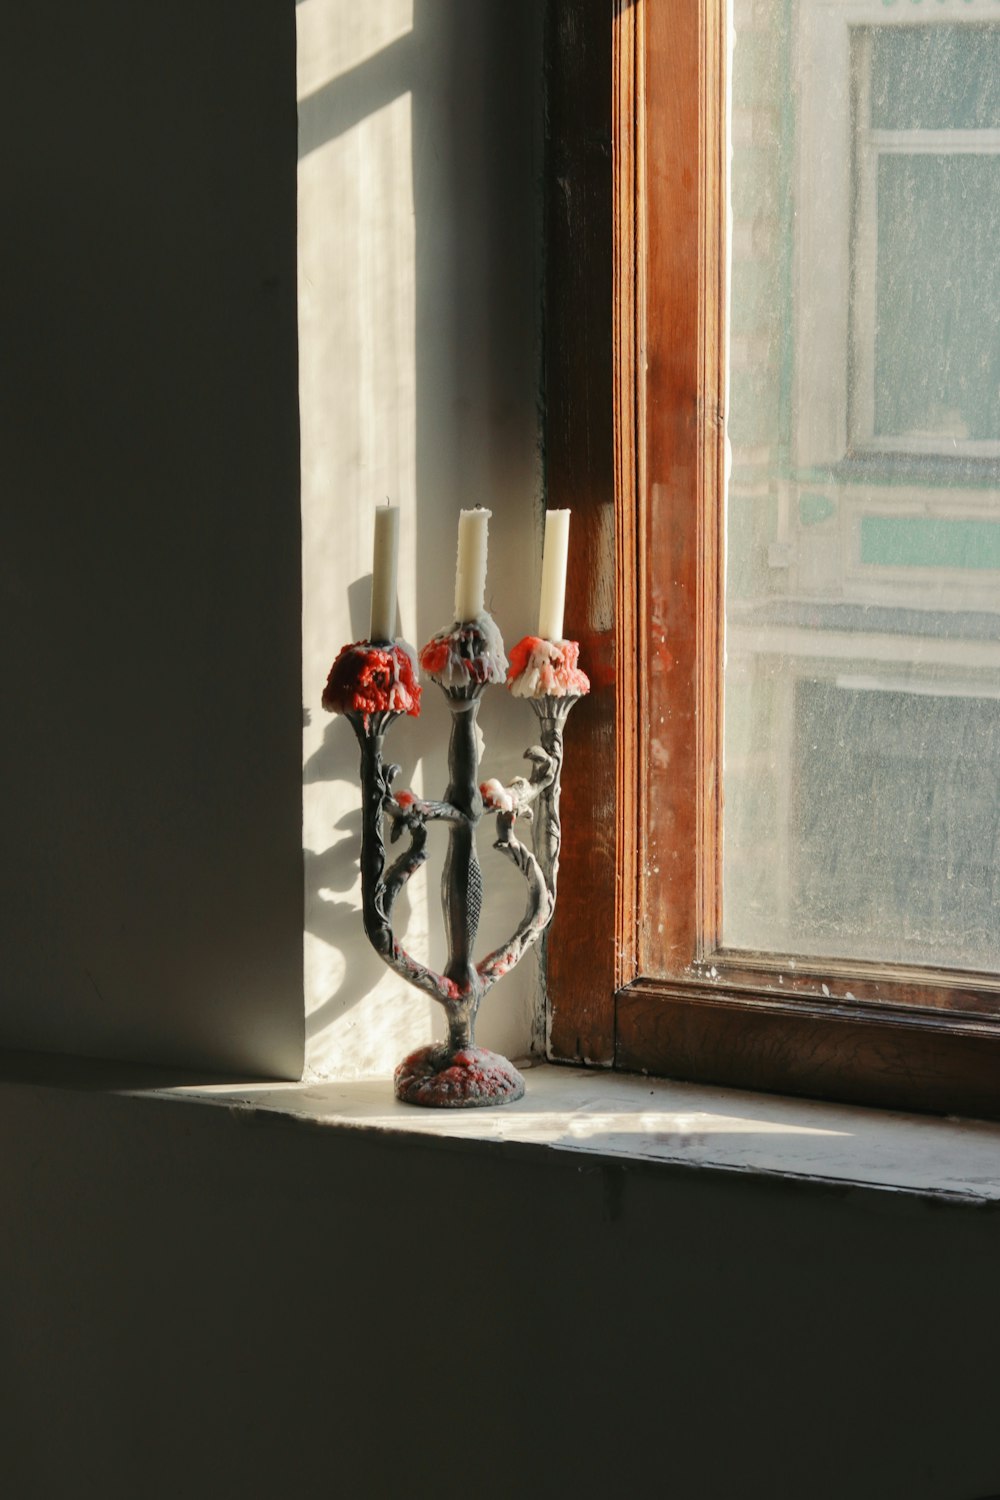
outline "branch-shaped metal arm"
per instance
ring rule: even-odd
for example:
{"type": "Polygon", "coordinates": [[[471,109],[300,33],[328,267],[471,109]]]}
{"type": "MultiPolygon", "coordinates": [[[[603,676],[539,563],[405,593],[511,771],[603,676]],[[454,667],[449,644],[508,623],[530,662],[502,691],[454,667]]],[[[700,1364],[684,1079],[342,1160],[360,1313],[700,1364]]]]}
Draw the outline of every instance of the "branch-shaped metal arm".
{"type": "MultiPolygon", "coordinates": [[[[426,824],[431,821],[455,822],[464,816],[450,804],[418,798],[408,791],[401,791],[395,795],[388,793],[383,802],[383,812],[393,821],[389,841],[395,844],[405,831],[410,835],[410,845],[393,863],[384,879],[385,889],[384,908],[387,918],[391,917],[396,898],[405,883],[426,860],[426,824]]],[[[387,786],[391,786],[401,768],[393,764],[386,769],[387,786]]]]}
{"type": "MultiPolygon", "coordinates": [[[[480,962],[477,969],[484,994],[500,978],[518,963],[525,951],[539,939],[550,921],[554,910],[554,901],[537,859],[514,835],[513,826],[517,810],[497,813],[497,838],[493,847],[504,854],[523,872],[528,883],[528,904],[525,916],[512,937],[480,962]]],[[[521,811],[530,818],[530,808],[526,806],[521,811]]]]}
{"type": "Polygon", "coordinates": [[[400,767],[385,763],[382,753],[385,733],[399,714],[391,711],[369,714],[347,713],[360,744],[363,806],[362,877],[364,924],[369,940],[386,964],[451,1011],[458,1002],[477,1009],[479,999],[541,937],[552,919],[560,842],[559,799],[563,727],[574,698],[530,700],[542,724],[542,741],[524,752],[532,767],[529,778],[517,777],[505,788],[494,782],[484,784],[489,804],[497,810],[497,849],[523,872],[529,888],[525,916],[511,937],[477,964],[470,979],[478,995],[465,994],[468,988],[418,962],[396,941],[391,920],[394,905],[404,885],[426,860],[427,823],[435,821],[467,826],[471,834],[478,819],[449,801],[423,800],[404,790],[394,796],[392,788],[400,767]],[[408,832],[411,842],[386,871],[383,817],[390,818],[392,843],[408,832]],[[516,818],[533,821],[534,854],[513,833],[516,818]]]}
{"type": "MultiPolygon", "coordinates": [[[[402,885],[425,860],[426,819],[421,808],[406,820],[411,833],[411,844],[385,875],[385,848],[382,819],[387,808],[400,806],[392,799],[391,784],[399,768],[385,765],[382,752],[385,732],[399,714],[394,712],[363,714],[347,711],[361,748],[362,824],[361,856],[363,917],[366,934],[376,952],[391,969],[447,1007],[458,998],[457,986],[451,980],[415,960],[396,940],[390,920],[392,907],[402,885]]],[[[449,817],[456,812],[445,804],[425,805],[441,810],[432,815],[449,817]]]]}
{"type": "Polygon", "coordinates": [[[573,693],[558,697],[549,695],[529,700],[540,722],[541,744],[527,753],[534,757],[543,757],[547,762],[548,774],[538,778],[533,845],[555,905],[561,842],[560,793],[564,746],[564,733],[566,718],[580,695],[573,693]]]}
{"type": "Polygon", "coordinates": [[[494,845],[524,872],[529,888],[527,913],[511,938],[480,963],[477,970],[486,990],[519,961],[527,949],[542,937],[554,914],[558,860],[561,838],[559,818],[559,783],[563,754],[563,727],[575,696],[559,699],[547,697],[531,701],[542,723],[542,743],[528,747],[523,756],[533,764],[529,780],[518,776],[505,788],[494,782],[484,784],[497,811],[497,839],[494,845]],[[517,816],[533,822],[534,855],[515,838],[512,827],[517,816]]]}

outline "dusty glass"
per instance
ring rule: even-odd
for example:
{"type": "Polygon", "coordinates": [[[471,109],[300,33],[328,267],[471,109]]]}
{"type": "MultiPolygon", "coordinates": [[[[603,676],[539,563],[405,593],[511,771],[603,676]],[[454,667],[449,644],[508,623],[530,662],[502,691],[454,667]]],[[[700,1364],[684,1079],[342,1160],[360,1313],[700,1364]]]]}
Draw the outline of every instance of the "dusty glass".
{"type": "Polygon", "coordinates": [[[724,700],[723,945],[732,949],[994,971],[1000,970],[1000,4],[995,0],[936,0],[934,8],[902,0],[732,0],[728,449],[724,700]]]}

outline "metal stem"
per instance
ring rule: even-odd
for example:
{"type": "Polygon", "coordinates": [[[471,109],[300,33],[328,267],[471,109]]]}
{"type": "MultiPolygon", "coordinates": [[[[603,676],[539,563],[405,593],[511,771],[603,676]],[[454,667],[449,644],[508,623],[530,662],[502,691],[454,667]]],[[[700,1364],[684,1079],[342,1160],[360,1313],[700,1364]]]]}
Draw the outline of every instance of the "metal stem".
{"type": "Polygon", "coordinates": [[[458,1000],[448,1003],[449,1027],[453,1036],[461,1017],[461,1045],[471,1045],[473,1024],[482,992],[472,957],[482,907],[482,877],[476,849],[475,830],[484,808],[478,785],[479,756],[476,731],[480,693],[447,692],[452,721],[449,749],[450,781],[444,799],[463,815],[449,825],[449,844],[442,875],[442,900],[449,959],[443,973],[458,986],[458,1000]]]}
{"type": "Polygon", "coordinates": [[[449,1005],[447,1009],[448,1021],[448,1047],[453,1052],[471,1048],[474,1044],[474,1029],[475,1015],[466,1008],[449,1005]]]}
{"type": "Polygon", "coordinates": [[[372,732],[366,738],[356,725],[361,743],[362,838],[361,859],[363,918],[365,930],[370,942],[383,958],[389,959],[393,949],[392,937],[383,904],[383,876],[385,861],[385,850],[382,829],[382,807],[387,785],[383,756],[384,732],[372,732]]]}

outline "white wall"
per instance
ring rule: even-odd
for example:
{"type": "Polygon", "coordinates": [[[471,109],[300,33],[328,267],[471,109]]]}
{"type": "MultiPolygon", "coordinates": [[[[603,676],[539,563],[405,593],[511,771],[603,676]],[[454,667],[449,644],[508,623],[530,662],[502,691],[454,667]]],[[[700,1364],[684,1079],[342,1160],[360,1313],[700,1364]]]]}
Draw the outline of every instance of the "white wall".
{"type": "MultiPolygon", "coordinates": [[[[451,621],[458,509],[480,502],[492,510],[487,599],[509,644],[533,627],[540,567],[540,253],[541,6],[530,0],[392,0],[364,7],[351,0],[304,0],[297,6],[300,116],[299,229],[299,321],[303,491],[307,1070],[322,1076],[352,1076],[392,1068],[408,1049],[444,1032],[441,1009],[394,977],[370,949],[362,931],[357,873],[360,823],[356,741],[345,720],[331,720],[318,705],[326,674],[340,645],[367,634],[373,511],[387,496],[403,510],[399,592],[401,634],[418,646],[451,621]]],[[[401,784],[442,796],[449,720],[441,693],[427,683],[421,719],[400,721],[392,732],[388,751],[403,767],[401,784]]],[[[538,970],[533,954],[487,998],[477,1038],[514,1056],[527,1051],[538,970]]],[[[531,710],[494,688],[484,700],[485,776],[520,774],[522,752],[537,736],[531,710]]],[[[443,968],[439,881],[445,834],[436,828],[429,872],[412,881],[399,908],[411,952],[443,968]]],[[[490,852],[492,829],[487,819],[480,840],[487,894],[480,952],[506,937],[524,913],[524,886],[506,861],[490,852]]]]}
{"type": "MultiPolygon", "coordinates": [[[[5,651],[4,858],[0,867],[0,1045],[176,1063],[218,1072],[299,1076],[306,1028],[310,1072],[348,1074],[392,1067],[409,1045],[441,1032],[436,1007],[392,981],[363,939],[356,881],[359,800],[353,737],[318,706],[334,652],[366,629],[373,506],[388,494],[404,508],[400,598],[403,632],[418,645],[450,618],[457,510],[478,500],[494,509],[489,595],[508,641],[532,626],[538,580],[541,10],[532,0],[302,0],[296,7],[218,0],[195,11],[100,0],[90,7],[22,8],[7,26],[2,66],[10,161],[3,420],[5,531],[0,557],[0,635],[5,651]],[[305,707],[305,1005],[298,728],[305,707]],[[299,34],[300,174],[296,225],[295,24],[299,34]],[[301,392],[301,544],[296,406],[301,392]],[[300,362],[295,371],[297,241],[300,362]]],[[[447,713],[432,687],[422,722],[398,726],[391,745],[408,782],[440,793],[447,713]]],[[[538,971],[532,956],[484,1006],[481,1038],[515,1055],[527,1049],[538,971]]],[[[514,775],[536,721],[496,689],[483,708],[489,774],[514,775]]],[[[482,945],[503,938],[523,912],[523,890],[483,828],[489,904],[482,945]]],[[[401,905],[413,951],[442,964],[437,864],[401,905]]]]}

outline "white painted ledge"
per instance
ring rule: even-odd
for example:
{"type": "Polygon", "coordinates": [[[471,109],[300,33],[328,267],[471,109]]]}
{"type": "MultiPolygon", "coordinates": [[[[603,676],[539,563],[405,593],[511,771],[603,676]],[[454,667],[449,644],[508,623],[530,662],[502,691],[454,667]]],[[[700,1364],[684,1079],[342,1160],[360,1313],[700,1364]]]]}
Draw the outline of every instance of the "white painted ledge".
{"type": "Polygon", "coordinates": [[[123,1091],[137,1096],[184,1101],[282,1117],[328,1129],[387,1133],[397,1137],[481,1145],[499,1143],[598,1158],[834,1184],[982,1205],[1000,1202],[1000,1124],[910,1115],[586,1070],[537,1065],[527,1069],[526,1098],[498,1109],[428,1110],[397,1103],[389,1079],[295,1084],[216,1084],[123,1091]]]}
{"type": "Polygon", "coordinates": [[[251,1118],[335,1133],[368,1133],[405,1146],[409,1142],[469,1149],[540,1152],[580,1166],[584,1160],[640,1164],[649,1169],[704,1171],[911,1196],[973,1207],[1000,1204],[1000,1124],[912,1115],[591,1070],[519,1063],[527,1078],[526,1098],[498,1109],[428,1110],[396,1102],[389,1077],[337,1082],[200,1082],[174,1071],[50,1055],[0,1053],[0,1087],[68,1090],[158,1106],[183,1104],[216,1113],[223,1120],[251,1118]]]}

